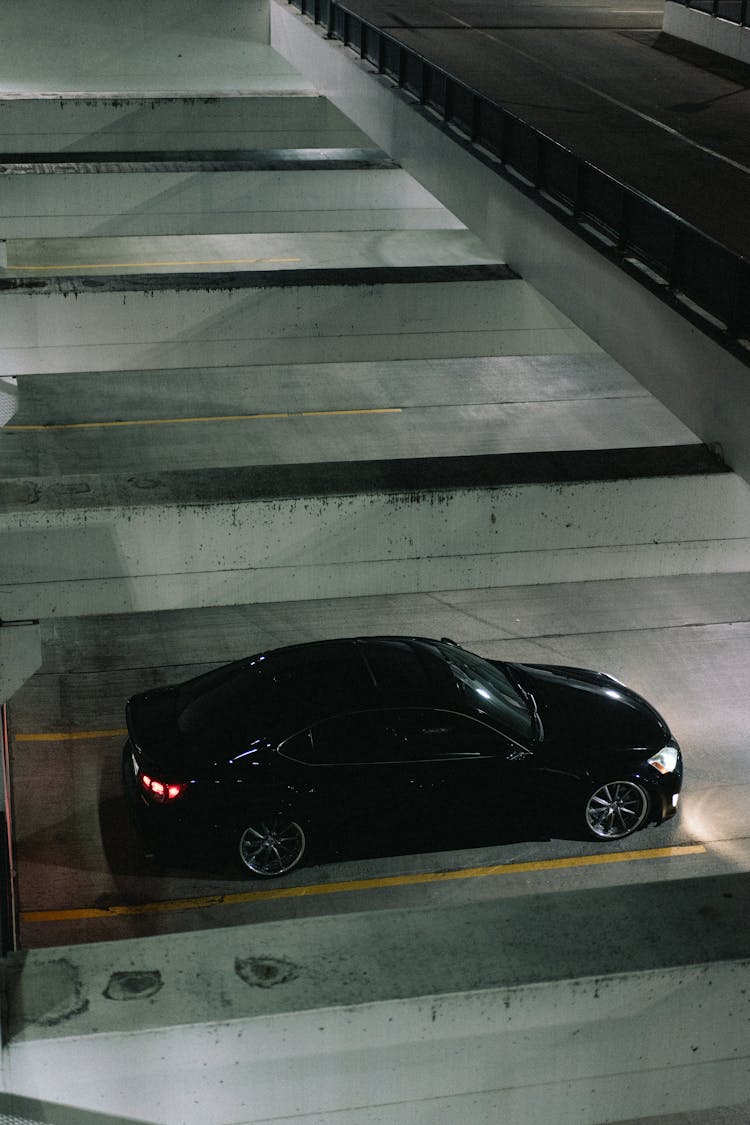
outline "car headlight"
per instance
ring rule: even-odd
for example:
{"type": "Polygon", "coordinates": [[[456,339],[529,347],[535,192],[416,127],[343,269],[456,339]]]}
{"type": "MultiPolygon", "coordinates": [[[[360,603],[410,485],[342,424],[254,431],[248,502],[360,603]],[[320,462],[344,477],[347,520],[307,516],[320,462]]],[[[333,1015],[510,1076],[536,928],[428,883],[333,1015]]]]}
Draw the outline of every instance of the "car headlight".
{"type": "Polygon", "coordinates": [[[673,772],[677,767],[679,759],[679,752],[676,746],[672,745],[667,745],[656,754],[648,759],[648,763],[658,770],[662,774],[667,774],[673,772]]]}

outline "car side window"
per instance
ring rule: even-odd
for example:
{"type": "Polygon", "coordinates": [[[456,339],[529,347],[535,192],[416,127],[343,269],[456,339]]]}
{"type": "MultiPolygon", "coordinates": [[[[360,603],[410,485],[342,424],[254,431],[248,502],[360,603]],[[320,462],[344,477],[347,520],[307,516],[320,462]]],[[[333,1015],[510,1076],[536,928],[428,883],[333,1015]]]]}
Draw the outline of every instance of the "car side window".
{"type": "Polygon", "coordinates": [[[350,713],[316,723],[309,731],[286,742],[280,752],[285,756],[310,765],[404,764],[425,761],[483,757],[508,757],[514,745],[500,733],[468,716],[449,711],[418,708],[394,708],[384,710],[350,713]]]}
{"type": "Polygon", "coordinates": [[[508,738],[484,723],[464,714],[447,710],[427,710],[413,709],[406,719],[411,760],[440,760],[485,757],[507,757],[513,745],[508,738]]]}
{"type": "Polygon", "coordinates": [[[309,765],[320,766],[366,764],[375,764],[401,760],[402,754],[399,744],[400,736],[393,722],[388,722],[383,711],[363,711],[341,715],[314,723],[311,729],[287,741],[280,749],[280,754],[309,765]]]}

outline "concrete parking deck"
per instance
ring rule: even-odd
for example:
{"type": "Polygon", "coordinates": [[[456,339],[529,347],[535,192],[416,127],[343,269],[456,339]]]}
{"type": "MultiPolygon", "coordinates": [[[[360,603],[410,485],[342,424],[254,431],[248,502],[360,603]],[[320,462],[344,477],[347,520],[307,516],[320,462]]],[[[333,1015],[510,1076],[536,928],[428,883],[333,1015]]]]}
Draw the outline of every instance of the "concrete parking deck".
{"type": "MultiPolygon", "coordinates": [[[[1,618],[43,619],[16,629],[43,644],[41,670],[9,699],[23,934],[29,948],[7,962],[0,1108],[55,1119],[58,1103],[170,1123],[330,1121],[400,1125],[425,1115],[433,1125],[504,1120],[581,1125],[683,1109],[744,1121],[748,1098],[746,1020],[748,558],[750,550],[745,367],[610,270],[489,181],[493,175],[354,58],[274,2],[278,50],[268,47],[268,6],[245,2],[8,0],[0,17],[7,57],[0,107],[5,248],[11,268],[0,276],[1,618]],[[153,866],[126,827],[117,778],[127,694],[273,644],[322,636],[385,631],[448,635],[492,657],[601,667],[632,683],[667,714],[689,763],[681,817],[612,849],[530,830],[465,841],[447,824],[443,837],[406,854],[325,855],[282,887],[247,888],[226,872],[153,866]],[[351,112],[319,95],[323,82],[345,101],[350,74],[362,83],[351,112]]],[[[575,147],[737,248],[747,245],[745,148],[743,76],[664,42],[655,4],[490,5],[475,3],[383,5],[360,0],[358,9],[575,147]]],[[[13,629],[2,627],[2,670],[13,662],[13,629]]]]}

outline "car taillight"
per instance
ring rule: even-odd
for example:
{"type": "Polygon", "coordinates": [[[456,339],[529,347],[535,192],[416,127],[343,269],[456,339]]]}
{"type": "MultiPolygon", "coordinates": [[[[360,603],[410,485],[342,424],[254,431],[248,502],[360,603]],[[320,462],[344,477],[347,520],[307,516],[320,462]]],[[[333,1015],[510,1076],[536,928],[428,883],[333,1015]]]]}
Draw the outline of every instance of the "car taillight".
{"type": "Polygon", "coordinates": [[[144,772],[140,772],[138,779],[139,785],[146,795],[155,802],[165,804],[180,798],[187,790],[189,784],[182,782],[167,782],[156,778],[144,772]]]}

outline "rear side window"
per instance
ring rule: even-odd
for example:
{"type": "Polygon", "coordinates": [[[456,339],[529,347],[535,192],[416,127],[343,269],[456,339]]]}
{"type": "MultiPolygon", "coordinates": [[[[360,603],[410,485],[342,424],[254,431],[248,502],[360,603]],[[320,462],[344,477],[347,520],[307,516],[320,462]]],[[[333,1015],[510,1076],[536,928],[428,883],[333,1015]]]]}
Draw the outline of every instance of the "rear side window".
{"type": "Polygon", "coordinates": [[[264,691],[263,662],[261,658],[250,665],[232,665],[223,667],[187,683],[180,689],[177,701],[178,728],[185,735],[209,733],[214,724],[219,723],[224,727],[247,722],[248,717],[256,717],[264,721],[272,720],[278,710],[278,701],[264,691]]]}
{"type": "Polygon", "coordinates": [[[365,663],[352,645],[348,652],[325,658],[308,659],[285,663],[283,667],[266,669],[268,694],[276,699],[294,728],[313,722],[319,717],[351,707],[365,706],[373,700],[373,684],[365,663]]]}
{"type": "Polygon", "coordinates": [[[401,762],[408,756],[402,733],[394,720],[398,712],[366,711],[341,715],[323,720],[313,726],[312,730],[289,741],[280,749],[283,755],[306,764],[319,766],[377,764],[401,762]]]}
{"type": "Polygon", "coordinates": [[[354,645],[305,646],[219,669],[182,686],[177,703],[179,729],[185,734],[212,734],[218,727],[240,731],[251,724],[256,729],[278,729],[290,733],[324,716],[351,706],[364,706],[372,703],[374,690],[371,675],[354,645]]]}

